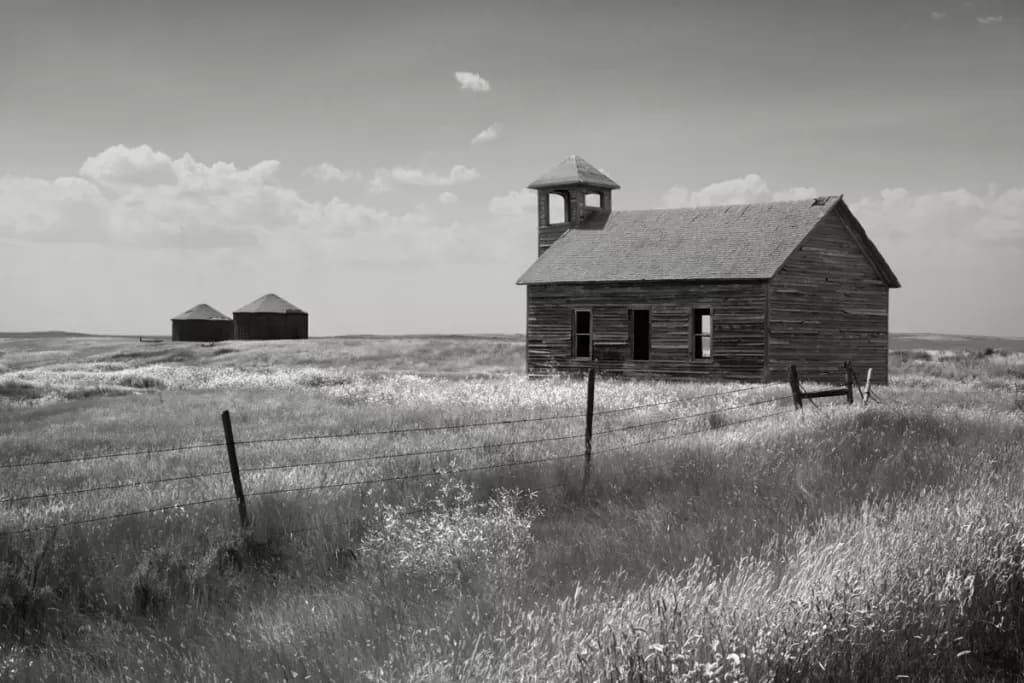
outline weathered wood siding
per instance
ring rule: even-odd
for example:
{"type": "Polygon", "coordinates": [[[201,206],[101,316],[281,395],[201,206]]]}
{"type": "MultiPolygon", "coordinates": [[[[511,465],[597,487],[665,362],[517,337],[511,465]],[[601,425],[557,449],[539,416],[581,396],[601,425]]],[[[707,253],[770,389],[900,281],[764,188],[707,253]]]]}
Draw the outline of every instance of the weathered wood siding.
{"type": "Polygon", "coordinates": [[[232,320],[172,320],[172,341],[199,341],[208,342],[233,339],[234,328],[232,320]]]}
{"type": "Polygon", "coordinates": [[[803,243],[786,261],[769,285],[767,342],[768,346],[768,375],[771,380],[785,380],[790,364],[796,364],[803,379],[835,383],[843,381],[842,361],[850,360],[862,382],[868,367],[873,368],[872,382],[887,383],[888,321],[888,289],[839,216],[833,211],[814,228],[803,243]]]}
{"type": "Polygon", "coordinates": [[[552,225],[542,225],[538,230],[538,256],[542,255],[549,247],[571,228],[571,224],[565,222],[552,225]]]}
{"type": "Polygon", "coordinates": [[[300,339],[308,339],[308,314],[302,313],[236,313],[234,315],[234,330],[235,338],[241,340],[300,339]]]}
{"type": "Polygon", "coordinates": [[[683,379],[747,380],[760,381],[765,377],[764,318],[766,303],[766,286],[765,282],[692,284],[673,282],[616,284],[560,284],[527,286],[527,369],[529,374],[582,371],[590,366],[590,359],[572,357],[572,310],[579,308],[591,309],[593,348],[602,372],[627,374],[631,376],[683,379]],[[714,309],[712,359],[692,359],[690,345],[692,308],[709,307],[714,309]],[[628,310],[632,307],[650,307],[650,360],[630,361],[628,310]]]}

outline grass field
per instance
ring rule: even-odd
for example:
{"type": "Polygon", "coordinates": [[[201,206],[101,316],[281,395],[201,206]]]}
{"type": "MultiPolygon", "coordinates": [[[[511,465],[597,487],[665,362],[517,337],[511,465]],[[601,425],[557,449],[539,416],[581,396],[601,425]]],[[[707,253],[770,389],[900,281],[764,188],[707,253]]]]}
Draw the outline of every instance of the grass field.
{"type": "Polygon", "coordinates": [[[628,681],[737,680],[1018,680],[1024,671],[1024,393],[1024,354],[1007,339],[960,347],[932,338],[893,346],[890,386],[877,388],[882,403],[851,407],[825,399],[797,415],[785,387],[598,380],[592,481],[581,496],[584,384],[575,378],[524,379],[522,338],[515,337],[336,338],[291,342],[188,344],[122,338],[50,336],[0,338],[0,676],[17,680],[628,681]],[[219,418],[230,409],[253,527],[240,534],[219,418]],[[161,449],[194,443],[210,446],[175,452],[161,449]],[[162,514],[129,514],[166,506],[162,514]]]}

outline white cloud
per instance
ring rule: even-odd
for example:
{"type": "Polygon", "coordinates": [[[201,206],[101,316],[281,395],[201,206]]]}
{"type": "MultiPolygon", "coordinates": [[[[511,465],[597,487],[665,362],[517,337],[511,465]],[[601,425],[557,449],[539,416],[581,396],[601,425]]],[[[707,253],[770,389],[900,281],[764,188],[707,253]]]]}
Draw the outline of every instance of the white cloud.
{"type": "MultiPolygon", "coordinates": [[[[277,161],[263,161],[246,168],[225,162],[203,163],[186,154],[176,158],[150,148],[110,147],[85,161],[81,175],[50,179],[0,175],[0,238],[16,243],[62,242],[81,247],[87,242],[105,249],[120,246],[140,248],[172,247],[176,248],[255,247],[246,258],[263,258],[270,254],[328,254],[337,262],[383,266],[470,262],[495,262],[506,259],[522,233],[499,226],[464,226],[440,220],[433,212],[438,204],[421,205],[403,213],[350,202],[336,195],[324,201],[310,200],[277,178],[277,161]]],[[[392,169],[387,179],[435,186],[451,184],[477,177],[474,170],[459,166],[440,176],[410,169],[392,169]]],[[[455,194],[446,190],[437,197],[442,206],[458,200],[455,194]]]]}
{"type": "Polygon", "coordinates": [[[395,223],[400,217],[372,207],[349,203],[336,196],[326,201],[311,201],[277,180],[278,161],[266,160],[243,169],[226,162],[202,163],[185,154],[177,159],[146,145],[130,148],[118,144],[88,158],[82,165],[79,176],[51,179],[11,176],[0,177],[0,237],[41,241],[91,242],[152,247],[208,247],[258,244],[274,233],[302,231],[312,235],[346,236],[395,223]]]}
{"type": "Polygon", "coordinates": [[[471,143],[475,144],[485,142],[493,141],[498,137],[501,131],[502,127],[500,123],[494,123],[478,133],[472,138],[471,143]]]}
{"type": "Polygon", "coordinates": [[[82,176],[101,183],[132,185],[170,185],[178,182],[180,169],[175,167],[174,160],[166,154],[152,149],[148,144],[130,148],[120,144],[108,148],[95,156],[88,157],[82,165],[79,172],[82,176]]]}
{"type": "Polygon", "coordinates": [[[450,205],[454,204],[458,202],[458,197],[456,194],[449,191],[445,191],[439,195],[438,200],[442,205],[450,205]]]}
{"type": "Polygon", "coordinates": [[[487,80],[477,73],[460,71],[454,73],[454,77],[460,85],[462,89],[468,89],[475,92],[487,92],[491,90],[490,84],[487,80]]]}
{"type": "Polygon", "coordinates": [[[817,196],[817,191],[812,187],[795,187],[778,191],[772,191],[764,179],[755,173],[746,176],[713,183],[697,191],[690,191],[686,186],[672,186],[662,195],[662,207],[669,208],[722,205],[805,199],[817,196]]]}
{"type": "Polygon", "coordinates": [[[408,167],[398,166],[388,169],[376,169],[370,182],[369,189],[373,192],[382,192],[390,189],[393,183],[427,187],[444,187],[469,182],[479,177],[478,170],[459,164],[454,166],[445,174],[408,167]]]}
{"type": "Polygon", "coordinates": [[[946,15],[945,11],[931,11],[930,15],[933,20],[942,20],[946,15]]]}
{"type": "Polygon", "coordinates": [[[976,18],[977,22],[981,24],[987,24],[998,23],[1003,21],[1003,16],[980,16],[976,18]]]}
{"type": "MultiPolygon", "coordinates": [[[[1010,188],[1001,191],[991,186],[985,193],[973,192],[964,188],[915,195],[904,188],[885,188],[876,196],[847,202],[873,235],[878,231],[893,237],[932,239],[939,238],[965,238],[972,241],[995,242],[1024,246],[1024,187],[1010,188]]],[[[691,191],[683,186],[670,187],[663,195],[662,204],[665,208],[703,206],[809,199],[819,195],[814,187],[794,187],[774,192],[765,180],[755,173],[742,177],[711,184],[697,191],[691,191]]]]}
{"type": "Polygon", "coordinates": [[[488,209],[492,215],[505,216],[521,216],[532,210],[536,210],[537,200],[534,192],[528,189],[521,189],[511,191],[504,195],[492,198],[489,202],[488,209]]]}
{"type": "Polygon", "coordinates": [[[1000,191],[991,186],[983,195],[963,188],[952,190],[914,195],[904,188],[884,188],[877,197],[864,198],[852,203],[851,208],[873,235],[876,230],[891,237],[926,240],[963,239],[972,242],[987,242],[1024,247],[1024,187],[1010,188],[1000,191]]]}
{"type": "Polygon", "coordinates": [[[322,183],[336,182],[343,183],[352,180],[360,179],[363,175],[358,170],[346,169],[341,169],[327,162],[323,162],[315,166],[308,167],[304,169],[303,174],[314,179],[322,183]]]}

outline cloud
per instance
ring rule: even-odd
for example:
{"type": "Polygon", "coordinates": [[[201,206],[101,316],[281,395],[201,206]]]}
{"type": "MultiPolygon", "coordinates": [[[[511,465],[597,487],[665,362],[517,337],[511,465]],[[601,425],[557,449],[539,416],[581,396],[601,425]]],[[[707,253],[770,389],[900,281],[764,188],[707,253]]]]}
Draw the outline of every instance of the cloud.
{"type": "Polygon", "coordinates": [[[476,144],[495,140],[500,134],[502,127],[500,123],[494,123],[478,133],[472,138],[471,143],[476,144]]]}
{"type": "Polygon", "coordinates": [[[322,183],[336,182],[343,183],[352,180],[360,179],[363,175],[358,170],[346,169],[341,169],[327,162],[323,162],[315,166],[308,167],[303,170],[303,174],[314,179],[322,183]]]}
{"type": "Polygon", "coordinates": [[[987,24],[998,23],[1003,21],[1003,16],[980,16],[976,18],[977,22],[984,25],[987,24]]]}
{"type": "Polygon", "coordinates": [[[477,73],[467,72],[455,72],[454,76],[456,80],[460,85],[462,89],[468,89],[475,92],[489,92],[491,89],[490,83],[484,78],[477,73]]]}
{"type": "MultiPolygon", "coordinates": [[[[336,195],[322,201],[309,199],[277,178],[278,162],[266,160],[244,168],[225,162],[203,163],[186,154],[176,158],[151,148],[112,147],[86,160],[79,175],[51,179],[6,175],[0,176],[0,239],[17,243],[65,243],[71,248],[186,248],[196,250],[218,248],[251,248],[245,259],[292,254],[297,260],[312,254],[327,255],[332,262],[381,266],[504,262],[522,241],[521,231],[499,224],[467,227],[441,219],[433,213],[438,203],[422,204],[407,212],[396,212],[348,201],[336,195]]],[[[388,180],[443,186],[476,178],[476,171],[457,165],[444,176],[400,168],[387,172],[388,180]]],[[[454,192],[444,191],[436,199],[442,206],[458,200],[454,192]]]]}
{"type": "Polygon", "coordinates": [[[494,197],[489,201],[488,208],[490,214],[498,216],[520,216],[536,209],[537,201],[534,192],[528,189],[511,190],[505,195],[494,197]]]}
{"type": "Polygon", "coordinates": [[[459,164],[454,166],[445,174],[408,167],[398,166],[388,169],[376,169],[370,182],[369,189],[373,192],[382,192],[390,189],[393,183],[427,187],[445,187],[470,182],[479,177],[478,170],[459,164]]]}
{"type": "Polygon", "coordinates": [[[168,185],[177,183],[179,176],[174,161],[166,154],[153,150],[148,144],[130,148],[120,144],[108,148],[95,156],[88,157],[79,170],[81,176],[102,183],[129,185],[168,185]]]}
{"type": "Polygon", "coordinates": [[[186,154],[176,158],[145,145],[131,148],[117,144],[84,161],[78,175],[46,179],[7,175],[0,177],[0,237],[37,241],[89,242],[147,247],[183,247],[194,248],[257,245],[274,233],[344,236],[379,228],[398,220],[392,213],[333,197],[326,201],[311,201],[277,179],[278,161],[267,160],[243,168],[226,162],[203,163],[186,154]]]}
{"type": "Polygon", "coordinates": [[[873,234],[876,230],[895,239],[926,240],[966,240],[973,243],[992,243],[1007,246],[1024,247],[1024,187],[1012,187],[1001,191],[993,186],[984,193],[976,193],[963,188],[914,195],[905,188],[889,188],[881,190],[878,196],[864,198],[851,203],[851,209],[873,234]]]}
{"type": "Polygon", "coordinates": [[[772,191],[762,177],[756,174],[748,175],[711,184],[697,191],[690,191],[686,186],[672,186],[662,195],[662,207],[671,208],[755,203],[759,202],[796,200],[811,198],[819,195],[813,187],[794,187],[779,191],[772,191]]]}
{"type": "Polygon", "coordinates": [[[937,21],[945,18],[946,14],[944,11],[931,11],[930,15],[932,19],[937,21]]]}

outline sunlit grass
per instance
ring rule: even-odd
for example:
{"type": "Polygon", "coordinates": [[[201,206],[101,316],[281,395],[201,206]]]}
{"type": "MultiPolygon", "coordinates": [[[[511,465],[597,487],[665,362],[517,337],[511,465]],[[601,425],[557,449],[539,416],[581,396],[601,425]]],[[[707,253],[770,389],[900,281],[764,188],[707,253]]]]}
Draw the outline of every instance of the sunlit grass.
{"type": "Polygon", "coordinates": [[[230,409],[253,527],[242,535],[228,475],[0,504],[0,530],[11,531],[211,498],[224,501],[38,533],[0,536],[0,676],[29,679],[176,680],[631,680],[875,680],[907,675],[913,680],[1014,680],[1022,671],[1019,604],[1024,604],[1024,509],[1020,497],[1024,414],[1014,408],[1017,356],[895,359],[890,386],[875,389],[881,402],[864,407],[824,399],[796,414],[784,387],[598,380],[592,483],[581,496],[584,383],[578,378],[524,379],[521,342],[504,339],[402,339],[202,346],[90,340],[73,347],[4,347],[0,416],[0,463],[37,463],[201,443],[210,448],[4,469],[3,499],[227,469],[219,412],[230,409]],[[569,414],[566,420],[338,438],[342,434],[535,418],[569,414]],[[262,439],[313,434],[332,437],[257,444],[262,439]],[[570,437],[510,447],[509,441],[570,437]],[[513,468],[502,465],[534,459],[550,461],[513,468]],[[260,496],[286,487],[314,490],[260,496]],[[468,447],[451,453],[403,454],[468,447]]]}

